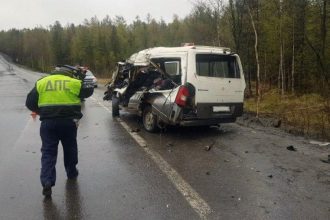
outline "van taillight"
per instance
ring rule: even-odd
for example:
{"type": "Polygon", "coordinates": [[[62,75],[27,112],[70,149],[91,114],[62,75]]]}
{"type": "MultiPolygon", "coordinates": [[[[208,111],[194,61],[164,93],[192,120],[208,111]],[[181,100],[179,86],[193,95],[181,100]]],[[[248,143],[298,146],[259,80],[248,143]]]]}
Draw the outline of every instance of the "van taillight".
{"type": "Polygon", "coordinates": [[[175,103],[181,107],[182,107],[186,106],[186,102],[189,95],[189,91],[187,87],[183,86],[180,87],[175,100],[175,103]]]}

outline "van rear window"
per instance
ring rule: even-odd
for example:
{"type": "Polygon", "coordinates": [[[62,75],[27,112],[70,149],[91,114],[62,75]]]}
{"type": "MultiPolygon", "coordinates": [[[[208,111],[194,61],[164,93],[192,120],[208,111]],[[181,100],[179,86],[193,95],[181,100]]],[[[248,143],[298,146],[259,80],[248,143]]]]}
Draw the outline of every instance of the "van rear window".
{"type": "Polygon", "coordinates": [[[206,54],[196,54],[196,70],[198,75],[201,76],[213,77],[224,78],[240,78],[240,74],[238,65],[237,64],[236,58],[237,57],[228,55],[206,54]]]}

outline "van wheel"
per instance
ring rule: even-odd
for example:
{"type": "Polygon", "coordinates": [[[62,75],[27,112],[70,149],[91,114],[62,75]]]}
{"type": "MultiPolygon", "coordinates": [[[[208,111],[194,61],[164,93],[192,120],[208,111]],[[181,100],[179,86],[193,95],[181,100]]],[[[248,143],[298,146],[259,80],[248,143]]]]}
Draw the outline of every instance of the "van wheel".
{"type": "Polygon", "coordinates": [[[158,131],[159,128],[157,124],[157,117],[156,115],[152,113],[152,109],[151,106],[148,106],[144,109],[143,114],[143,125],[146,131],[147,130],[149,132],[154,132],[158,131]]]}
{"type": "Polygon", "coordinates": [[[119,100],[120,102],[119,98],[114,95],[112,97],[112,116],[114,117],[118,117],[119,115],[119,100]]]}

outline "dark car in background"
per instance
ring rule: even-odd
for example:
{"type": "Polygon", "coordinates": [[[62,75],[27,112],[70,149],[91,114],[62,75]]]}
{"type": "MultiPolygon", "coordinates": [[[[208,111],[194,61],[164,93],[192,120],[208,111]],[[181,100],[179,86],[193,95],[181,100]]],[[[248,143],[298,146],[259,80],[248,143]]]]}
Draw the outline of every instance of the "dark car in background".
{"type": "Polygon", "coordinates": [[[98,87],[97,80],[97,79],[92,72],[88,69],[87,69],[85,73],[86,75],[84,79],[84,83],[93,85],[94,88],[98,87]]]}

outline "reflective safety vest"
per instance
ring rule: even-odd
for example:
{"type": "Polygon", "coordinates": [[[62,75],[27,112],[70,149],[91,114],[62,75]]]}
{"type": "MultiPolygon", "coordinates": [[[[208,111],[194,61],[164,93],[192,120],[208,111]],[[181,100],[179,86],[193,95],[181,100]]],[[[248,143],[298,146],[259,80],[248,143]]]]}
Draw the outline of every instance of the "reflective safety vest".
{"type": "Polygon", "coordinates": [[[41,79],[37,81],[36,86],[37,91],[39,95],[38,103],[38,107],[59,106],[65,106],[82,105],[79,97],[80,90],[82,85],[82,81],[63,75],[51,75],[41,79]]]}

